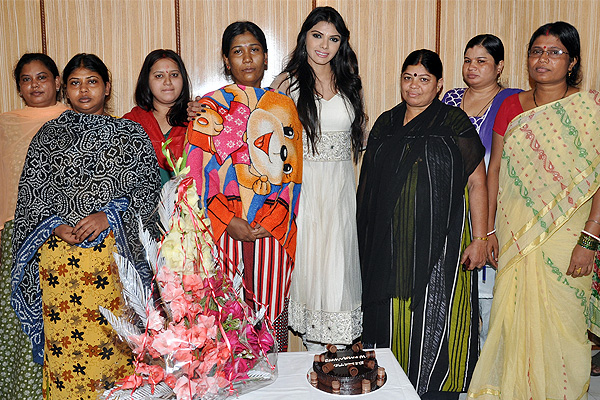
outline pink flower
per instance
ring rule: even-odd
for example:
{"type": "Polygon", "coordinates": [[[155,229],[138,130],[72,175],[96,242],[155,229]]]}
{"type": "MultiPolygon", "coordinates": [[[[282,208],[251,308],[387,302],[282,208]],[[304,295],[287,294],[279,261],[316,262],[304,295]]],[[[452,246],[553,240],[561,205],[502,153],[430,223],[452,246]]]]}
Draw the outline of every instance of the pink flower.
{"type": "Polygon", "coordinates": [[[192,349],[188,347],[184,348],[183,348],[176,350],[172,353],[174,358],[177,362],[181,362],[188,363],[192,361],[194,357],[194,354],[192,353],[192,349]]]}
{"type": "Polygon", "coordinates": [[[199,393],[203,396],[208,393],[213,394],[217,394],[219,387],[216,378],[207,376],[203,376],[196,380],[199,386],[199,393]]]}
{"type": "Polygon", "coordinates": [[[223,322],[227,319],[230,314],[233,319],[237,319],[242,320],[244,316],[243,308],[239,302],[234,300],[230,300],[225,303],[222,309],[221,318],[221,322],[223,322]]]}
{"type": "Polygon", "coordinates": [[[179,296],[171,301],[170,306],[174,322],[180,322],[187,314],[190,305],[188,301],[186,300],[184,296],[179,296]]]}
{"type": "Polygon", "coordinates": [[[196,302],[191,302],[187,311],[187,315],[186,315],[190,321],[192,321],[197,317],[195,316],[203,312],[203,306],[200,304],[196,302]]]}
{"type": "Polygon", "coordinates": [[[231,353],[228,347],[225,343],[221,342],[216,342],[216,346],[214,343],[207,344],[202,351],[201,360],[206,363],[213,364],[221,365],[230,357],[231,353]]]}
{"type": "Polygon", "coordinates": [[[245,327],[245,331],[248,342],[251,347],[256,355],[260,355],[262,350],[265,352],[269,350],[274,343],[273,337],[268,331],[266,324],[263,323],[260,330],[255,329],[252,325],[249,324],[245,327]]]}
{"type": "Polygon", "coordinates": [[[174,323],[176,322],[171,322],[168,327],[167,329],[173,332],[174,335],[180,338],[186,338],[188,333],[188,329],[185,324],[184,322],[174,323]]]}
{"type": "Polygon", "coordinates": [[[202,280],[199,275],[194,274],[192,275],[183,275],[182,280],[184,290],[190,292],[195,292],[203,289],[204,287],[202,280]]]}
{"type": "Polygon", "coordinates": [[[164,377],[164,372],[163,368],[157,365],[150,365],[143,363],[138,363],[136,370],[137,373],[147,378],[148,382],[151,386],[151,392],[154,393],[154,389],[156,385],[162,381],[164,377]]]}
{"type": "Polygon", "coordinates": [[[267,327],[266,323],[263,323],[261,328],[258,332],[258,337],[263,349],[265,352],[270,349],[273,345],[274,343],[274,339],[267,327]]]}
{"type": "Polygon", "coordinates": [[[159,311],[155,309],[151,310],[149,310],[147,328],[154,331],[161,331],[164,327],[164,318],[161,316],[159,311]]]}
{"type": "Polygon", "coordinates": [[[188,377],[184,375],[179,378],[176,383],[173,389],[174,393],[176,394],[177,400],[192,400],[197,391],[198,387],[198,383],[195,382],[188,379],[188,377]]]}
{"type": "Polygon", "coordinates": [[[224,371],[229,380],[233,382],[239,380],[248,378],[247,371],[251,368],[248,364],[248,360],[240,357],[235,359],[224,367],[224,371]]]}
{"type": "Polygon", "coordinates": [[[205,284],[206,286],[210,286],[213,290],[214,296],[217,297],[223,297],[224,293],[222,289],[223,281],[223,276],[221,275],[222,276],[217,275],[216,277],[213,277],[205,279],[205,284]]]}
{"type": "Polygon", "coordinates": [[[151,339],[148,335],[144,334],[140,334],[142,335],[132,335],[128,336],[129,341],[133,344],[132,351],[135,354],[139,354],[143,353],[149,341],[148,339],[152,340],[151,339]]]}
{"type": "Polygon", "coordinates": [[[204,344],[207,338],[207,328],[203,326],[195,325],[188,330],[189,336],[188,340],[192,348],[201,348],[204,344]]]}
{"type": "Polygon", "coordinates": [[[165,383],[172,389],[174,388],[177,381],[177,378],[172,374],[168,374],[164,379],[165,383]]]}
{"type": "Polygon", "coordinates": [[[163,355],[170,354],[174,352],[179,349],[182,344],[182,340],[178,337],[170,330],[165,330],[167,331],[162,332],[155,336],[153,341],[152,346],[159,354],[163,355]]]}
{"type": "Polygon", "coordinates": [[[176,282],[167,282],[162,288],[161,292],[161,296],[164,301],[168,303],[174,301],[174,300],[182,297],[185,293],[180,283],[176,282]]]}
{"type": "Polygon", "coordinates": [[[177,274],[174,273],[165,266],[163,266],[159,271],[157,275],[156,276],[156,280],[163,286],[169,283],[171,283],[175,286],[180,286],[181,281],[177,274]]]}
{"type": "Polygon", "coordinates": [[[217,334],[217,327],[215,324],[215,317],[211,315],[212,316],[199,315],[198,318],[198,322],[197,320],[198,325],[204,326],[207,330],[207,334],[206,332],[208,338],[215,339],[217,334]]]}
{"type": "Polygon", "coordinates": [[[142,354],[146,351],[154,358],[160,357],[160,355],[152,346],[153,341],[153,337],[144,333],[140,335],[132,335],[128,337],[134,347],[132,347],[133,354],[142,354]]]}
{"type": "Polygon", "coordinates": [[[194,376],[197,371],[199,366],[200,366],[200,361],[198,360],[192,360],[194,361],[189,361],[185,363],[179,365],[180,370],[187,376],[190,377],[190,376],[194,376]]]}
{"type": "Polygon", "coordinates": [[[232,330],[233,331],[226,332],[227,340],[228,338],[233,354],[238,354],[247,348],[244,346],[239,340],[239,336],[238,338],[239,333],[238,331],[232,330]]]}
{"type": "Polygon", "coordinates": [[[118,381],[118,383],[122,386],[119,388],[124,389],[134,389],[140,387],[143,383],[143,378],[140,376],[134,374],[126,377],[118,381]]]}

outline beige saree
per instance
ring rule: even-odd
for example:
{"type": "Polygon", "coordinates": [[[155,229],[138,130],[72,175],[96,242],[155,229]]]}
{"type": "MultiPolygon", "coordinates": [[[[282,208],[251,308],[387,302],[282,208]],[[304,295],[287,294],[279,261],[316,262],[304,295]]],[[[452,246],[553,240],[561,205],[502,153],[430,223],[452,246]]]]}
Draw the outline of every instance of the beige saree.
{"type": "Polygon", "coordinates": [[[497,232],[499,243],[499,270],[496,280],[489,334],[474,373],[468,393],[469,399],[586,399],[589,382],[591,347],[586,335],[592,276],[574,278],[566,275],[572,251],[589,215],[591,200],[600,183],[600,96],[597,91],[577,93],[559,101],[522,113],[512,120],[506,131],[500,171],[497,217],[497,232]]]}

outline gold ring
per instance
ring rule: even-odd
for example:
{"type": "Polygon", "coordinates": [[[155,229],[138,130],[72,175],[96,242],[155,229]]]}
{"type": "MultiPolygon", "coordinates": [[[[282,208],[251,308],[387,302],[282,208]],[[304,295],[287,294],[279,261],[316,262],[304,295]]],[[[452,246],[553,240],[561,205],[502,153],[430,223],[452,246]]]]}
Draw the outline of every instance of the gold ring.
{"type": "Polygon", "coordinates": [[[577,273],[581,273],[582,269],[582,267],[581,267],[577,269],[577,273]]]}

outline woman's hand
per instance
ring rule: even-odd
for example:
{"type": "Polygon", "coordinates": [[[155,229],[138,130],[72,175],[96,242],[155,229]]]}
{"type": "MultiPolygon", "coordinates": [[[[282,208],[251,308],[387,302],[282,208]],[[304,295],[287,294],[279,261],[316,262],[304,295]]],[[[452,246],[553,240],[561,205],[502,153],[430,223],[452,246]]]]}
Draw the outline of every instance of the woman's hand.
{"type": "Polygon", "coordinates": [[[81,242],[79,241],[78,241],[76,237],[73,233],[73,227],[70,226],[65,224],[61,224],[54,229],[53,233],[60,238],[66,242],[72,245],[79,243],[81,242]]]}
{"type": "Polygon", "coordinates": [[[258,239],[269,237],[272,237],[272,234],[266,229],[257,223],[256,223],[254,227],[254,234],[257,240],[258,239]]]}
{"type": "Polygon", "coordinates": [[[575,278],[589,275],[593,270],[595,255],[595,251],[586,249],[580,246],[581,245],[576,245],[573,250],[571,255],[570,264],[566,274],[571,276],[575,278]]]}
{"type": "Polygon", "coordinates": [[[252,242],[256,240],[255,229],[250,226],[247,221],[241,218],[234,216],[227,226],[226,230],[230,237],[231,237],[235,240],[242,241],[252,242]]]}
{"type": "Polygon", "coordinates": [[[101,232],[109,228],[109,225],[106,214],[103,212],[96,212],[82,219],[77,223],[73,229],[73,234],[77,239],[79,244],[86,239],[89,241],[93,241],[98,237],[101,232]]]}
{"type": "Polygon", "coordinates": [[[495,268],[498,268],[498,256],[499,246],[497,237],[495,233],[488,236],[487,249],[487,260],[489,264],[495,268]]]}
{"type": "Polygon", "coordinates": [[[188,116],[188,121],[192,121],[200,112],[202,108],[199,102],[201,98],[200,96],[196,96],[194,100],[195,101],[192,101],[188,102],[187,112],[188,116]]]}
{"type": "Polygon", "coordinates": [[[480,268],[485,265],[486,257],[486,241],[474,239],[464,251],[461,260],[461,264],[465,265],[467,270],[472,270],[476,268],[480,268]]]}

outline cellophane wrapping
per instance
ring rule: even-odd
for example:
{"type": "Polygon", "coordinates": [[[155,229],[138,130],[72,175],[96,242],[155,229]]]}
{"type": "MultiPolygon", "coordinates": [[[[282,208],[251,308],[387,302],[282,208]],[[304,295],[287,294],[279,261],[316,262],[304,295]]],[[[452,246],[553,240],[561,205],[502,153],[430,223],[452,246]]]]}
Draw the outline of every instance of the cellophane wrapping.
{"type": "Polygon", "coordinates": [[[141,231],[140,236],[155,276],[153,285],[160,295],[158,302],[152,297],[153,290],[144,286],[135,268],[123,257],[116,255],[126,308],[125,317],[117,317],[102,306],[100,310],[122,339],[128,343],[134,354],[135,373],[119,381],[117,385],[101,395],[101,399],[141,399],[214,400],[242,394],[270,384],[277,378],[277,348],[270,323],[267,319],[264,308],[255,314],[240,297],[242,277],[236,276],[235,283],[223,272],[223,260],[219,260],[208,220],[201,209],[194,179],[187,177],[180,158],[174,166],[177,176],[163,187],[159,212],[162,224],[166,229],[160,242],[153,241],[147,231],[141,231]]]}

